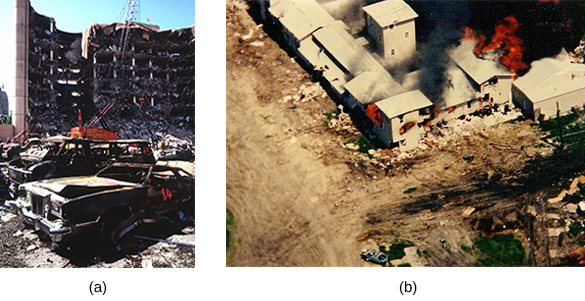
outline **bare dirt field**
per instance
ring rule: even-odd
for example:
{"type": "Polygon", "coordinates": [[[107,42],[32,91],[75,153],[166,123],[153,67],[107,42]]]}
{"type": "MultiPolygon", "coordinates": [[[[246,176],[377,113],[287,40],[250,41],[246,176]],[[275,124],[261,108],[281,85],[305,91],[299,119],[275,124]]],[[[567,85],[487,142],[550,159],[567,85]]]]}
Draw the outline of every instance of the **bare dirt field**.
{"type": "MultiPolygon", "coordinates": [[[[375,266],[359,258],[361,251],[368,248],[389,248],[392,244],[406,243],[405,256],[393,261],[391,265],[430,266],[474,266],[480,254],[473,246],[481,232],[487,236],[510,233],[520,242],[526,253],[525,265],[560,265],[569,253],[578,246],[576,240],[561,237],[568,231],[566,219],[578,220],[573,207],[567,209],[566,200],[555,205],[547,201],[583,170],[575,164],[568,165],[551,158],[552,148],[538,144],[541,134],[527,122],[498,123],[495,116],[434,127],[421,147],[408,155],[395,150],[373,150],[367,154],[355,150],[360,133],[345,115],[336,111],[337,105],[319,85],[275,42],[277,35],[255,21],[240,1],[226,1],[227,118],[227,209],[234,216],[227,258],[227,266],[375,266]],[[560,229],[557,234],[549,229],[560,229]]],[[[566,161],[583,162],[582,158],[566,157],[566,161]]]]}

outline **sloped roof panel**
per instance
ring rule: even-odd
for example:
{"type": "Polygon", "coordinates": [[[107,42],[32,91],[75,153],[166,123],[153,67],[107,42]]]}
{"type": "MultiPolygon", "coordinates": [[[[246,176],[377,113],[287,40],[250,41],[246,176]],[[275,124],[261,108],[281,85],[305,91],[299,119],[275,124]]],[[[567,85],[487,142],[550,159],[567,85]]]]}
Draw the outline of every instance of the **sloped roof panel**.
{"type": "Polygon", "coordinates": [[[536,103],[556,97],[579,90],[585,89],[585,65],[581,64],[574,64],[567,61],[551,58],[545,58],[531,63],[531,68],[528,73],[514,81],[513,85],[519,89],[534,103],[536,103]]]}
{"type": "Polygon", "coordinates": [[[372,4],[364,7],[363,10],[375,20],[381,27],[385,27],[393,24],[398,23],[416,18],[418,15],[411,7],[402,0],[387,0],[372,4]]]}
{"type": "Polygon", "coordinates": [[[376,102],[397,94],[405,92],[404,88],[397,82],[384,70],[383,72],[366,71],[355,77],[345,85],[345,89],[360,103],[364,105],[376,102]]]}
{"type": "Polygon", "coordinates": [[[513,76],[501,63],[477,58],[473,52],[476,44],[472,41],[463,41],[460,46],[457,47],[448,52],[451,59],[467,74],[478,84],[482,84],[495,76],[513,76]]]}
{"type": "Polygon", "coordinates": [[[432,106],[434,104],[419,90],[413,90],[408,92],[400,94],[387,98],[376,103],[378,107],[387,117],[392,118],[410,112],[424,108],[432,106]]]}
{"type": "Polygon", "coordinates": [[[330,15],[314,0],[282,0],[269,8],[270,13],[280,21],[283,25],[290,32],[299,40],[304,38],[314,31],[335,21],[335,19],[330,15]]]}

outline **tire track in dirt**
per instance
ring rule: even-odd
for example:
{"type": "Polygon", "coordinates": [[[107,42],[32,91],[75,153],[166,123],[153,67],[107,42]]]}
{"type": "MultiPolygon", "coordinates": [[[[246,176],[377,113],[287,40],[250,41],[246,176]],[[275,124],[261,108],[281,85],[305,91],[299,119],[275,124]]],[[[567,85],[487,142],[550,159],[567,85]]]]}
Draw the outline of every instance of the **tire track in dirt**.
{"type": "Polygon", "coordinates": [[[228,265],[243,266],[360,266],[359,249],[355,236],[361,227],[359,215],[355,213],[334,214],[332,210],[342,178],[349,171],[344,164],[323,165],[314,153],[302,147],[302,142],[310,137],[291,136],[289,129],[306,128],[294,114],[273,103],[260,104],[255,91],[261,78],[249,69],[236,67],[228,68],[227,107],[227,206],[234,215],[236,223],[234,234],[236,251],[234,256],[228,259],[228,265]]]}

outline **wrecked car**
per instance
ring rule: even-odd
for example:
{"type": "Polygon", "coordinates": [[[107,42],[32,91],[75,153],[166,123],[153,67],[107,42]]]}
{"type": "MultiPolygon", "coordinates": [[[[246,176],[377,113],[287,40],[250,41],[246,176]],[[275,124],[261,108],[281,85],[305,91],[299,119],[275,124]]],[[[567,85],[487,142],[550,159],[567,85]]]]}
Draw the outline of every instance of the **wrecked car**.
{"type": "Polygon", "coordinates": [[[372,249],[364,250],[361,254],[362,259],[366,261],[372,262],[378,264],[383,264],[387,262],[388,258],[386,254],[377,251],[372,249]]]}
{"type": "Polygon", "coordinates": [[[155,163],[155,160],[148,142],[144,140],[126,140],[102,141],[62,137],[51,137],[43,139],[38,143],[26,148],[18,157],[10,161],[7,166],[6,177],[10,183],[9,191],[12,198],[16,197],[15,193],[19,185],[27,182],[60,177],[91,175],[108,165],[115,162],[155,163]]]}
{"type": "Polygon", "coordinates": [[[123,238],[142,225],[153,224],[167,220],[163,214],[179,209],[194,210],[194,176],[180,168],[153,164],[125,163],[116,163],[91,176],[73,177],[45,180],[27,183],[20,185],[17,199],[7,202],[18,214],[23,216],[26,224],[33,226],[35,230],[50,237],[53,249],[66,244],[73,238],[89,229],[97,230],[104,242],[115,245],[119,249],[123,238]]]}

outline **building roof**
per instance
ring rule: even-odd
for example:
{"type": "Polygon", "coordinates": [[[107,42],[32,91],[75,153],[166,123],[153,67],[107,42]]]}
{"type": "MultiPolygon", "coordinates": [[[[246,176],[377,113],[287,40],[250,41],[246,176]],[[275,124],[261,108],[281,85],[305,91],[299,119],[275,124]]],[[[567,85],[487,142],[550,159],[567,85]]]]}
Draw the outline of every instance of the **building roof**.
{"type": "Polygon", "coordinates": [[[416,18],[418,15],[411,7],[402,0],[386,0],[373,4],[363,7],[363,10],[369,15],[382,27],[388,26],[392,24],[398,23],[416,18]]]}
{"type": "Polygon", "coordinates": [[[474,41],[462,41],[460,46],[457,47],[448,52],[451,59],[468,75],[478,84],[482,84],[495,76],[502,77],[512,77],[513,73],[509,72],[505,66],[498,62],[477,58],[473,52],[476,44],[474,41]]]}
{"type": "Polygon", "coordinates": [[[376,103],[378,107],[388,118],[392,118],[410,112],[424,108],[432,106],[434,104],[419,90],[413,90],[408,92],[400,94],[387,98],[376,103]]]}
{"type": "Polygon", "coordinates": [[[443,107],[448,107],[457,106],[473,99],[477,99],[480,95],[480,92],[473,87],[472,81],[454,62],[450,62],[445,74],[448,84],[444,88],[442,94],[443,102],[443,107]]]}
{"type": "Polygon", "coordinates": [[[270,13],[280,21],[285,28],[299,40],[301,40],[316,30],[329,24],[335,22],[335,20],[323,7],[313,0],[281,0],[269,8],[270,13]]]}
{"type": "Polygon", "coordinates": [[[317,43],[326,51],[345,69],[355,76],[367,71],[373,71],[381,74],[385,73],[390,76],[384,67],[349,34],[344,24],[340,20],[329,25],[314,32],[313,36],[317,43]]]}
{"type": "Polygon", "coordinates": [[[362,73],[354,78],[345,85],[345,89],[360,103],[364,105],[376,102],[397,94],[405,92],[405,89],[397,82],[384,70],[383,72],[367,71],[362,73]]]}
{"type": "Polygon", "coordinates": [[[534,103],[540,102],[546,100],[579,90],[585,89],[585,64],[573,64],[568,59],[558,58],[545,58],[538,61],[532,62],[530,71],[523,76],[514,81],[513,85],[519,89],[534,103]]]}
{"type": "Polygon", "coordinates": [[[299,53],[313,66],[313,69],[322,71],[322,74],[327,80],[336,93],[340,95],[344,93],[347,75],[341,70],[335,67],[335,63],[331,59],[323,50],[310,39],[305,39],[300,42],[300,46],[298,49],[299,53]]]}

